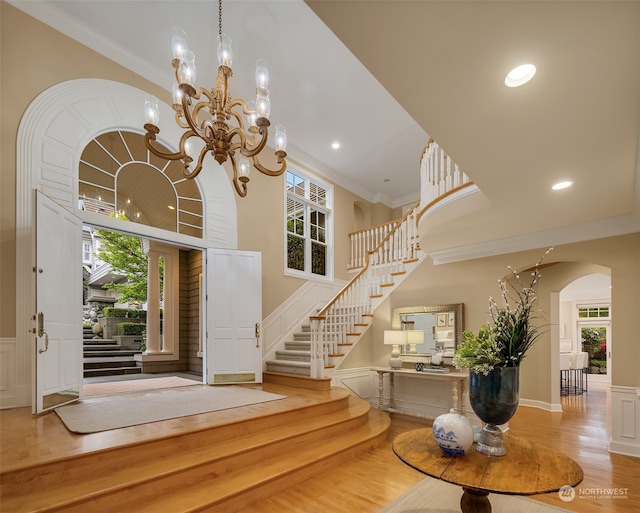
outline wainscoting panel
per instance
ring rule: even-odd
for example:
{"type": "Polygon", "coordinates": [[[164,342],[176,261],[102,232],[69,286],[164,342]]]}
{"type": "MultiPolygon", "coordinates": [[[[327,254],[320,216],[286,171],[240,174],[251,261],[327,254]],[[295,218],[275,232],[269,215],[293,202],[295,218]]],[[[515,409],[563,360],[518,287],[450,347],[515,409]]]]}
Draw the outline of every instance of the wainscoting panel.
{"type": "Polygon", "coordinates": [[[612,435],[609,448],[610,452],[640,457],[640,389],[633,387],[611,386],[612,413],[612,435]]]}
{"type": "Polygon", "coordinates": [[[367,400],[375,406],[378,404],[372,402],[376,399],[373,394],[370,368],[366,368],[341,369],[335,371],[332,375],[331,386],[339,386],[347,389],[360,398],[367,400]]]}
{"type": "Polygon", "coordinates": [[[16,378],[15,374],[16,364],[16,339],[12,338],[0,338],[0,408],[8,408],[16,406],[16,378]]]}
{"type": "Polygon", "coordinates": [[[315,311],[324,306],[345,286],[346,282],[342,281],[326,282],[328,283],[308,281],[294,293],[263,321],[263,342],[265,349],[263,360],[273,359],[276,351],[304,323],[310,323],[309,317],[317,312],[315,311]]]}

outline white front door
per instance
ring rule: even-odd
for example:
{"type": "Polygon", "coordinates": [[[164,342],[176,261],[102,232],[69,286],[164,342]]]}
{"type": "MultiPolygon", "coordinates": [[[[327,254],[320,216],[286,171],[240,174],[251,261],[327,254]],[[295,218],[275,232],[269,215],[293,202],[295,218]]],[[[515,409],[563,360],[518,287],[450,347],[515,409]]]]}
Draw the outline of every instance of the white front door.
{"type": "Polygon", "coordinates": [[[208,249],[206,270],[207,276],[206,308],[207,312],[206,341],[207,383],[212,384],[262,382],[262,365],[261,322],[262,316],[261,293],[261,254],[256,252],[229,250],[208,249]]]}
{"type": "Polygon", "coordinates": [[[35,362],[36,374],[33,413],[40,413],[76,399],[81,395],[83,374],[82,363],[82,223],[78,218],[43,194],[36,190],[36,254],[34,271],[36,275],[36,308],[34,313],[36,322],[35,345],[35,362]]]}

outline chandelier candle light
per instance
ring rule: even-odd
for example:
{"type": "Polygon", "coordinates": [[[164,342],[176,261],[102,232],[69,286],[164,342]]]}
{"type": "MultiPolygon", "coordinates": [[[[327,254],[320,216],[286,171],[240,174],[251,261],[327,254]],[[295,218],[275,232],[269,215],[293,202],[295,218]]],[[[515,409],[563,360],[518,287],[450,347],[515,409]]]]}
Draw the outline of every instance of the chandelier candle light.
{"type": "Polygon", "coordinates": [[[184,164],[183,176],[188,179],[194,179],[202,169],[205,156],[209,151],[220,165],[230,159],[233,170],[233,184],[239,196],[246,197],[251,165],[267,176],[280,176],[286,169],[286,150],[287,138],[284,126],[276,125],[275,140],[275,153],[280,169],[270,170],[260,163],[258,156],[267,143],[270,109],[268,84],[269,74],[266,61],[258,59],[256,71],[256,98],[254,106],[241,99],[233,99],[228,90],[228,80],[233,75],[231,67],[233,58],[230,38],[222,33],[222,0],[219,0],[219,29],[217,54],[219,64],[215,88],[210,90],[194,86],[196,77],[195,56],[187,47],[185,32],[181,29],[175,29],[172,41],[173,58],[172,65],[175,70],[176,82],[172,89],[176,123],[185,130],[179,142],[179,152],[165,153],[152,144],[160,130],[158,126],[159,116],[158,100],[154,98],[145,100],[146,125],[145,145],[154,155],[169,160],[182,160],[184,164]],[[196,167],[191,170],[191,164],[198,155],[196,167]],[[247,129],[243,119],[242,114],[246,115],[247,129]],[[196,146],[201,147],[198,154],[196,146]]]}

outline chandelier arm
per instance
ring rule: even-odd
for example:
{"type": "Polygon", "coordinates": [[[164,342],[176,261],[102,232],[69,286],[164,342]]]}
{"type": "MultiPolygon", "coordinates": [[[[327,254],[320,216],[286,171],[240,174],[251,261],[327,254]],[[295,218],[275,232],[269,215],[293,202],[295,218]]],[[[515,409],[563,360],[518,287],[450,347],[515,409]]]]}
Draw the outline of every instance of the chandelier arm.
{"type": "Polygon", "coordinates": [[[257,170],[266,175],[275,177],[283,174],[286,169],[287,165],[285,158],[286,156],[286,152],[280,150],[275,152],[278,157],[277,162],[281,165],[280,169],[276,170],[271,170],[263,166],[260,162],[257,156],[252,156],[253,165],[257,170]]]}
{"type": "Polygon", "coordinates": [[[188,163],[186,160],[183,170],[183,177],[189,179],[193,179],[198,176],[203,167],[203,161],[208,151],[206,146],[202,148],[199,156],[197,164],[193,171],[189,172],[189,164],[193,160],[189,157],[188,163]]]}
{"type": "Polygon", "coordinates": [[[267,142],[268,136],[268,126],[259,126],[259,132],[262,136],[262,138],[257,145],[252,148],[247,148],[245,138],[245,144],[239,149],[244,156],[254,158],[259,153],[260,153],[265,146],[267,142]]]}
{"type": "MultiPolygon", "coordinates": [[[[206,129],[202,129],[196,125],[197,115],[201,108],[207,106],[207,102],[197,102],[193,108],[194,109],[189,109],[191,102],[191,97],[185,94],[182,99],[183,105],[184,118],[187,126],[182,127],[185,128],[189,128],[190,132],[185,132],[181,140],[185,138],[185,136],[190,137],[192,133],[201,138],[206,140],[206,129]]],[[[199,98],[199,94],[193,98],[199,98]]]]}
{"type": "Polygon", "coordinates": [[[215,100],[215,92],[202,87],[195,89],[186,84],[182,84],[181,89],[183,90],[182,107],[184,118],[184,122],[180,123],[181,128],[189,128],[202,139],[206,140],[208,124],[205,123],[202,128],[197,125],[198,115],[201,109],[208,108],[211,110],[215,100]],[[200,96],[205,96],[207,100],[200,100],[200,96]],[[193,108],[189,108],[193,104],[193,100],[197,100],[193,108]]]}
{"type": "Polygon", "coordinates": [[[242,107],[242,110],[245,115],[247,115],[253,112],[249,109],[247,104],[244,100],[240,98],[236,98],[227,103],[227,110],[230,111],[236,106],[238,106],[242,107]]]}
{"type": "Polygon", "coordinates": [[[245,129],[243,120],[240,114],[234,110],[228,110],[228,115],[233,117],[236,121],[239,129],[245,132],[245,129]]]}
{"type": "Polygon", "coordinates": [[[238,177],[237,167],[235,159],[233,154],[230,154],[230,158],[232,163],[233,175],[232,182],[236,191],[240,197],[245,197],[247,193],[247,183],[250,179],[247,177],[238,177]]]}
{"type": "MultiPolygon", "coordinates": [[[[204,139],[208,139],[209,135],[208,136],[209,130],[213,127],[213,123],[210,119],[206,119],[201,122],[200,126],[196,126],[197,133],[200,137],[204,139]]],[[[197,121],[200,110],[204,109],[209,107],[205,102],[199,102],[194,109],[192,116],[192,121],[195,120],[197,121]]]]}
{"type": "Polygon", "coordinates": [[[145,124],[145,128],[147,132],[144,137],[145,146],[146,146],[148,150],[156,156],[168,160],[178,160],[182,159],[186,156],[183,152],[167,153],[160,150],[153,145],[152,141],[156,141],[156,136],[160,131],[160,129],[154,126],[155,125],[145,124]]]}
{"type": "Polygon", "coordinates": [[[246,137],[246,133],[238,127],[236,127],[229,131],[226,137],[227,148],[228,154],[232,154],[239,149],[243,155],[250,157],[252,155],[246,155],[245,153],[247,145],[246,137]],[[232,139],[237,135],[239,137],[240,141],[232,143],[232,139]]]}
{"type": "Polygon", "coordinates": [[[183,118],[183,114],[181,110],[176,110],[175,113],[175,120],[178,126],[185,129],[190,128],[188,124],[183,118]]]}

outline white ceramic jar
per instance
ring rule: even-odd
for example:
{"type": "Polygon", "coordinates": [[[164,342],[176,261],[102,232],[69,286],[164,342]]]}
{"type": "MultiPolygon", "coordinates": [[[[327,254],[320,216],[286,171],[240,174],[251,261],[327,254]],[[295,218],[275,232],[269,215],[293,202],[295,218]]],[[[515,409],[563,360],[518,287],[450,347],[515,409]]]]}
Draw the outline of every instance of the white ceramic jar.
{"type": "Polygon", "coordinates": [[[447,454],[457,456],[462,455],[471,448],[474,440],[474,431],[470,420],[466,417],[457,413],[452,409],[449,413],[438,416],[433,423],[433,433],[436,441],[442,450],[447,454]]]}

